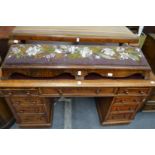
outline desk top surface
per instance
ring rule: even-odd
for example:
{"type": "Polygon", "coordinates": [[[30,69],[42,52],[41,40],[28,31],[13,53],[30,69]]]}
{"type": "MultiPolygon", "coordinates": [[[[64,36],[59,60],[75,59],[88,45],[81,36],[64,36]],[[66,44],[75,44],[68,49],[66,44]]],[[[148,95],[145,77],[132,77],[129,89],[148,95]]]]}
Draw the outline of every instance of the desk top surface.
{"type": "Polygon", "coordinates": [[[83,41],[89,41],[95,38],[96,39],[99,41],[100,40],[104,42],[132,42],[130,43],[138,42],[138,37],[130,31],[127,27],[123,26],[25,26],[21,27],[17,27],[13,30],[12,35],[12,36],[15,40],[16,37],[17,39],[21,37],[21,39],[26,40],[49,40],[53,39],[63,38],[63,42],[64,41],[70,38],[80,38],[81,40],[84,39],[83,41]]]}
{"type": "Polygon", "coordinates": [[[32,68],[32,67],[36,68],[41,67],[50,68],[48,67],[55,68],[69,68],[76,67],[78,68],[83,66],[84,68],[91,67],[101,68],[112,67],[110,68],[119,67],[141,67],[149,67],[149,66],[144,56],[139,48],[127,46],[128,47],[122,46],[118,47],[114,46],[109,47],[105,46],[79,45],[62,45],[40,44],[16,44],[11,46],[3,64],[3,66],[11,67],[16,65],[16,67],[24,67],[28,68],[28,67],[32,68]]]}

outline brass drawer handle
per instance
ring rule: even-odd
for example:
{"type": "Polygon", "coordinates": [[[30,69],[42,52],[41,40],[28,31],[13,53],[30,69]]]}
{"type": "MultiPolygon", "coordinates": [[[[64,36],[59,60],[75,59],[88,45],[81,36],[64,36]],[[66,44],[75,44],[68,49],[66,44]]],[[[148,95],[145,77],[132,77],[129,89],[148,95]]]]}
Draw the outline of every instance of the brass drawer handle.
{"type": "Polygon", "coordinates": [[[8,95],[12,95],[13,93],[12,92],[8,92],[8,95]]]}
{"type": "Polygon", "coordinates": [[[19,105],[21,103],[18,101],[14,102],[19,105]]]}
{"type": "Polygon", "coordinates": [[[25,111],[23,110],[18,111],[21,113],[22,113],[25,111]]]}
{"type": "Polygon", "coordinates": [[[26,94],[29,95],[31,94],[30,91],[27,91],[26,94]]]}
{"type": "Polygon", "coordinates": [[[140,94],[145,94],[145,92],[143,91],[139,91],[140,94]]]}
{"type": "Polygon", "coordinates": [[[101,89],[97,89],[96,92],[96,94],[99,94],[101,91],[101,89]]]}
{"type": "Polygon", "coordinates": [[[63,91],[60,89],[57,90],[60,95],[63,95],[63,91]]]}
{"type": "Polygon", "coordinates": [[[126,94],[129,94],[128,90],[124,90],[125,95],[126,94]]]}
{"type": "Polygon", "coordinates": [[[36,101],[33,101],[30,103],[35,104],[36,104],[36,101]]]}

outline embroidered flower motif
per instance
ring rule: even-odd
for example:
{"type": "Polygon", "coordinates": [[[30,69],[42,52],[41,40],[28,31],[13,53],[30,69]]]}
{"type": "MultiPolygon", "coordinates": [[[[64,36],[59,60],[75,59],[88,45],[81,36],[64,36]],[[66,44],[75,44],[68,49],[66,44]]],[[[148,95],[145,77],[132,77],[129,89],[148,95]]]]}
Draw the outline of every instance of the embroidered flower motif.
{"type": "Polygon", "coordinates": [[[114,56],[115,54],[114,50],[110,48],[105,48],[100,52],[102,52],[106,55],[110,56],[114,56]]]}
{"type": "Polygon", "coordinates": [[[41,53],[41,45],[36,45],[34,46],[30,47],[24,52],[29,56],[34,56],[40,53],[41,53]]]}
{"type": "Polygon", "coordinates": [[[21,50],[17,47],[12,47],[11,50],[13,54],[17,54],[21,52],[21,50]]]}
{"type": "Polygon", "coordinates": [[[83,58],[87,57],[91,55],[92,55],[92,50],[91,50],[87,47],[83,47],[85,48],[81,49],[80,53],[83,58]]]}
{"type": "Polygon", "coordinates": [[[139,52],[140,52],[140,49],[139,48],[135,48],[136,51],[139,52]]]}
{"type": "Polygon", "coordinates": [[[62,50],[60,49],[55,49],[55,51],[53,52],[58,53],[62,53],[62,50]]]}
{"type": "Polygon", "coordinates": [[[48,61],[52,58],[56,57],[55,56],[55,54],[53,53],[43,56],[48,59],[48,61]]]}
{"type": "Polygon", "coordinates": [[[140,48],[135,48],[135,50],[139,53],[137,53],[139,57],[142,57],[142,54],[140,52],[140,48]]]}
{"type": "Polygon", "coordinates": [[[129,54],[124,52],[120,53],[120,59],[125,60],[125,59],[129,59],[129,54]]]}
{"type": "Polygon", "coordinates": [[[100,59],[100,56],[96,55],[95,57],[96,59],[100,59]]]}

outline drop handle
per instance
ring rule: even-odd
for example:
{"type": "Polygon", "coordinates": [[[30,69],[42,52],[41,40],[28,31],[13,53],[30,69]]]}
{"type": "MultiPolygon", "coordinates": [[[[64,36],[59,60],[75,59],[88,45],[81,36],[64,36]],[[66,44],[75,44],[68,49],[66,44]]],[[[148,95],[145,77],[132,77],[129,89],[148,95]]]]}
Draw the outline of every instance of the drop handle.
{"type": "Polygon", "coordinates": [[[28,91],[25,93],[28,95],[30,95],[30,92],[28,91]]]}
{"type": "Polygon", "coordinates": [[[140,94],[145,94],[145,92],[143,91],[139,91],[140,94]]]}
{"type": "Polygon", "coordinates": [[[129,93],[126,89],[124,92],[125,94],[129,94],[129,93]]]}
{"type": "Polygon", "coordinates": [[[57,90],[60,95],[64,94],[62,93],[64,92],[60,89],[57,90]]]}
{"type": "Polygon", "coordinates": [[[101,90],[99,89],[97,89],[96,92],[96,94],[99,94],[101,90]]]}
{"type": "Polygon", "coordinates": [[[119,100],[120,103],[124,103],[124,100],[119,100]]]}
{"type": "Polygon", "coordinates": [[[8,92],[8,95],[12,95],[13,93],[12,92],[8,92]]]}

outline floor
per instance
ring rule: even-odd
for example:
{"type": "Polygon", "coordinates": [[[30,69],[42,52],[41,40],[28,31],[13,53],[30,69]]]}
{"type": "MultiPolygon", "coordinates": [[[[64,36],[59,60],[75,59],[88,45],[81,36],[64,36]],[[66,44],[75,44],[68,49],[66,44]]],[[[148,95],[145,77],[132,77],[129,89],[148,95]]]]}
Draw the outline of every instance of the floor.
{"type": "MultiPolygon", "coordinates": [[[[72,128],[75,129],[149,129],[150,128],[154,129],[155,127],[155,113],[151,112],[153,113],[140,112],[136,115],[135,119],[131,124],[123,125],[114,125],[102,126],[100,125],[98,115],[96,109],[95,102],[93,98],[73,98],[72,101],[72,128]]],[[[53,124],[52,129],[63,129],[64,127],[64,104],[63,102],[59,102],[55,104],[53,124]]],[[[18,129],[18,126],[15,124],[10,128],[14,129],[18,129]]]]}

